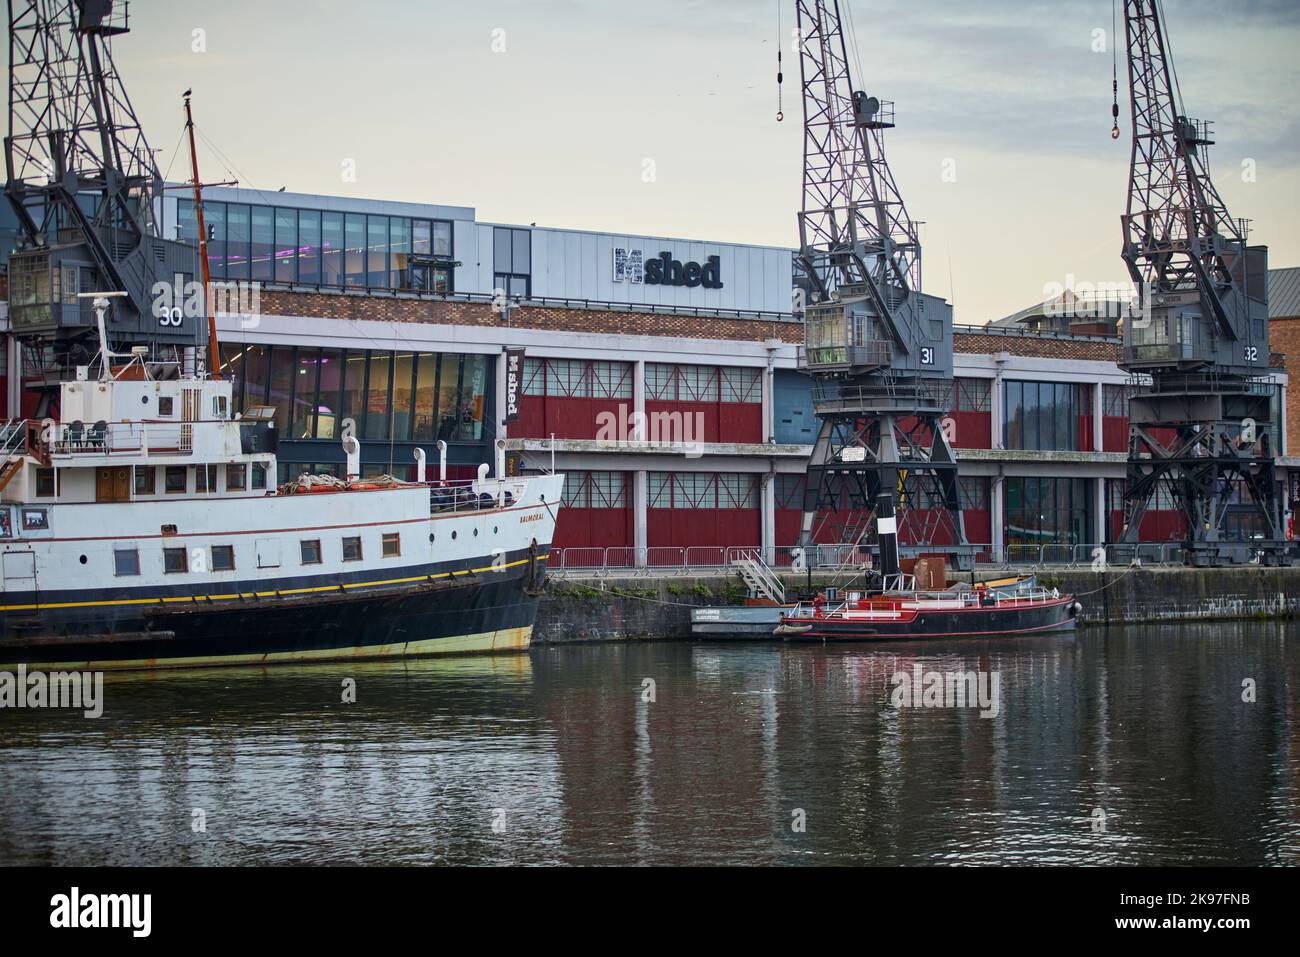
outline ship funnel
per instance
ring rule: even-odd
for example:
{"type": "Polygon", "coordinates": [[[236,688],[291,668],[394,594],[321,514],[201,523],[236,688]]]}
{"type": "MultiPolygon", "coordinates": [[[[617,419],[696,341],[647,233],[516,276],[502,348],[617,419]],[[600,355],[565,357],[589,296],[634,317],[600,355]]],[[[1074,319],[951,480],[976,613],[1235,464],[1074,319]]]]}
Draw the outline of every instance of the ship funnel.
{"type": "Polygon", "coordinates": [[[899,556],[897,538],[897,525],[893,493],[889,491],[882,491],[877,495],[876,516],[876,525],[881,574],[886,582],[899,573],[899,556]]]}

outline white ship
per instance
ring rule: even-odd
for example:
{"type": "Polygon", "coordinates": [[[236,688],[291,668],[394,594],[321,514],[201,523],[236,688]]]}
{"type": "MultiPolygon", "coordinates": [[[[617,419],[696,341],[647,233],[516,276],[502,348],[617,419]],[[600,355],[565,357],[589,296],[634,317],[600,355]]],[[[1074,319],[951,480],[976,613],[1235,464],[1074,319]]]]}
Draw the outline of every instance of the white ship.
{"type": "MultiPolygon", "coordinates": [[[[61,384],[58,421],[9,421],[0,432],[0,667],[150,668],[395,657],[527,648],[561,498],[563,475],[507,477],[481,466],[474,482],[423,481],[423,460],[410,484],[389,478],[343,481],[309,475],[277,489],[273,408],[259,407],[233,418],[230,381],[177,374],[176,368],[152,364],[139,351],[122,365],[105,358],[61,384]]],[[[356,475],[360,447],[346,439],[350,476],[356,475]]]]}

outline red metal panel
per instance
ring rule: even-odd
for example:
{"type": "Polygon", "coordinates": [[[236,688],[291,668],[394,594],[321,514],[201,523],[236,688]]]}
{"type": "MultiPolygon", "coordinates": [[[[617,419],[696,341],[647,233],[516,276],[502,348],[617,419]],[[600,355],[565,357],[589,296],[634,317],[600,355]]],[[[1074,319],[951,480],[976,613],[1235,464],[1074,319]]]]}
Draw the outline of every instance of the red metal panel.
{"type": "Polygon", "coordinates": [[[971,545],[987,545],[992,543],[992,512],[988,509],[964,509],[963,516],[967,540],[971,545]]]}
{"type": "Polygon", "coordinates": [[[724,403],[719,404],[719,441],[730,443],[759,443],[764,442],[762,414],[762,405],[757,403],[724,403]]]}
{"type": "Polygon", "coordinates": [[[603,547],[630,546],[632,542],[632,515],[630,509],[566,508],[560,510],[554,542],[556,547],[603,547]]]}
{"type": "Polygon", "coordinates": [[[1078,433],[1078,450],[1086,452],[1094,451],[1093,444],[1093,420],[1091,415],[1079,415],[1077,425],[1078,433]]]}
{"type": "Polygon", "coordinates": [[[1104,416],[1102,425],[1103,437],[1103,451],[1110,452],[1126,452],[1128,448],[1129,423],[1127,417],[1104,416]]]}
{"type": "Polygon", "coordinates": [[[990,412],[979,412],[957,411],[949,413],[955,424],[955,446],[959,448],[980,449],[992,449],[992,417],[990,412]]]}
{"type": "Polygon", "coordinates": [[[1143,542],[1159,542],[1182,541],[1186,536],[1186,523],[1181,512],[1170,510],[1149,510],[1143,517],[1140,525],[1139,540],[1143,542]]]}
{"type": "Polygon", "coordinates": [[[545,425],[545,418],[546,412],[544,396],[525,395],[520,398],[518,419],[507,426],[508,436],[517,437],[537,438],[546,436],[545,425]]]}
{"type": "Polygon", "coordinates": [[[647,438],[663,443],[676,444],[699,442],[715,443],[719,441],[718,403],[657,400],[646,400],[647,438]]]}

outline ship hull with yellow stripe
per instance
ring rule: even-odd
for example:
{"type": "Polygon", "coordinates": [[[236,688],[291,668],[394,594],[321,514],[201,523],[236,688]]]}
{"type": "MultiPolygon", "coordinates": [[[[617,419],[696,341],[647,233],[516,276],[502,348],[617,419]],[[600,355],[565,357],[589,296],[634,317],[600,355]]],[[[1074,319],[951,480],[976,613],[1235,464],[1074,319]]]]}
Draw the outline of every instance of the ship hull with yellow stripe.
{"type": "Polygon", "coordinates": [[[282,578],[268,591],[264,580],[223,586],[218,595],[201,586],[101,590],[83,589],[51,593],[6,593],[0,619],[0,669],[23,664],[29,668],[142,669],[384,658],[459,653],[522,651],[528,647],[548,555],[536,547],[496,556],[485,566],[483,558],[405,567],[397,577],[381,576],[374,571],[282,578]]]}

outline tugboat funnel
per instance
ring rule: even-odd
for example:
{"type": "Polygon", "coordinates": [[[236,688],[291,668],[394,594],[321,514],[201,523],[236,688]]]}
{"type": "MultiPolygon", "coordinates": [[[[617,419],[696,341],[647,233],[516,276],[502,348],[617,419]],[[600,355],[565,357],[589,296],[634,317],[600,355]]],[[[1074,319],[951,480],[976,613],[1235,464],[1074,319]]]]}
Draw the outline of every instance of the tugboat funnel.
{"type": "Polygon", "coordinates": [[[877,495],[876,518],[877,535],[880,558],[880,572],[886,581],[899,574],[899,558],[897,538],[897,525],[893,494],[889,491],[882,491],[877,495]]]}

